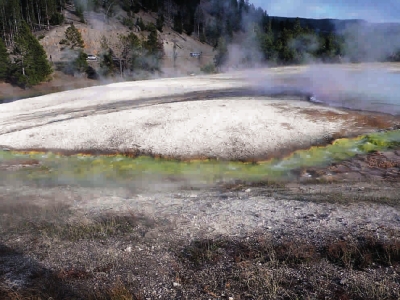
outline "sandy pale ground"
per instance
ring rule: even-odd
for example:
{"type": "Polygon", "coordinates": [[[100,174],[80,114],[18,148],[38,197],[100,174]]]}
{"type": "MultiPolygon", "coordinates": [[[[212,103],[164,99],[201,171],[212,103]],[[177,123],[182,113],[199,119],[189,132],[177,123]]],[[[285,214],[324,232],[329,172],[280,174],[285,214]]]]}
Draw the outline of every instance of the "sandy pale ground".
{"type": "MultiPolygon", "coordinates": [[[[278,71],[274,69],[209,76],[192,77],[121,83],[64,92],[7,103],[0,106],[0,146],[21,149],[61,149],[77,151],[95,149],[125,151],[141,150],[143,152],[178,157],[216,157],[226,159],[240,159],[252,157],[268,156],[285,148],[303,148],[319,142],[345,130],[352,132],[359,131],[359,124],[349,121],[349,112],[308,103],[304,95],[297,95],[290,98],[269,97],[263,88],[271,92],[271,88],[278,79],[278,71]],[[318,116],[332,113],[336,118],[323,118],[318,116]]],[[[284,68],[284,74],[300,72],[297,68],[284,68]]]]}

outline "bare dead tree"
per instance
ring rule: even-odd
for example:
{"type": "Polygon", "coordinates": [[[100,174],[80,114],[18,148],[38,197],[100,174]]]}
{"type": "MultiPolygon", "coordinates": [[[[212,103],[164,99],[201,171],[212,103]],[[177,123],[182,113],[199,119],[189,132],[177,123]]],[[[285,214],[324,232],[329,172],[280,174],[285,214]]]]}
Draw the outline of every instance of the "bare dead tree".
{"type": "Polygon", "coordinates": [[[199,39],[200,37],[200,24],[203,24],[203,28],[204,28],[205,16],[203,6],[201,0],[200,3],[197,7],[194,16],[194,23],[196,28],[195,29],[195,33],[197,30],[197,35],[199,39]]]}
{"type": "Polygon", "coordinates": [[[47,30],[50,30],[50,22],[49,24],[50,19],[48,11],[48,5],[47,0],[45,0],[45,9],[46,13],[47,25],[47,30]]]}
{"type": "Polygon", "coordinates": [[[176,5],[173,0],[166,0],[164,1],[165,19],[165,23],[169,25],[171,28],[173,21],[173,16],[176,9],[176,5]]]}
{"type": "Polygon", "coordinates": [[[177,41],[175,38],[173,41],[173,65],[175,70],[176,68],[176,63],[178,55],[177,48],[177,41]]]}
{"type": "Polygon", "coordinates": [[[37,20],[39,24],[40,29],[41,27],[41,16],[39,6],[38,0],[36,3],[37,13],[38,20],[37,20]]]}

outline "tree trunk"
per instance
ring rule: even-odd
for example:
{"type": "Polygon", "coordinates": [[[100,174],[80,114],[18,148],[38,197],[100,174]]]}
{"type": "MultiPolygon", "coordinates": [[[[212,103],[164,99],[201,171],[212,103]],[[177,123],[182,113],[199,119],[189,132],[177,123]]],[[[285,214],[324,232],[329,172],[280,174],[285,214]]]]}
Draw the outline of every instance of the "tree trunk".
{"type": "Polygon", "coordinates": [[[41,19],[39,7],[38,2],[36,2],[37,12],[38,18],[39,28],[41,28],[41,19]]]}
{"type": "Polygon", "coordinates": [[[46,7],[46,11],[47,25],[47,30],[50,30],[49,18],[48,9],[47,0],[46,0],[45,4],[46,2],[46,5],[45,9],[46,7]]]}

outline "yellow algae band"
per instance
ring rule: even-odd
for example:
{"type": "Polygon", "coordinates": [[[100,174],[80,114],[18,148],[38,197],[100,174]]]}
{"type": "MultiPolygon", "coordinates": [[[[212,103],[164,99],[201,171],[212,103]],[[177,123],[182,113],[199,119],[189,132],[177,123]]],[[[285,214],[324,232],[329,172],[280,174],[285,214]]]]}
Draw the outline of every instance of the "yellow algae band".
{"type": "Polygon", "coordinates": [[[231,161],[221,161],[210,159],[201,160],[183,161],[168,159],[154,158],[147,156],[142,156],[131,158],[120,154],[92,156],[85,154],[70,155],[66,156],[57,153],[31,152],[0,151],[0,163],[20,158],[24,159],[28,158],[38,160],[41,168],[35,167],[25,168],[18,171],[13,175],[28,179],[59,178],[71,178],[79,180],[90,178],[104,178],[129,182],[139,177],[148,176],[179,176],[210,182],[221,179],[261,180],[272,179],[285,179],[291,171],[301,168],[326,165],[332,162],[348,159],[356,155],[400,146],[400,130],[385,132],[375,133],[354,138],[345,138],[336,140],[331,144],[323,147],[319,146],[312,147],[306,150],[299,150],[282,159],[273,159],[258,163],[247,163],[231,161]]]}

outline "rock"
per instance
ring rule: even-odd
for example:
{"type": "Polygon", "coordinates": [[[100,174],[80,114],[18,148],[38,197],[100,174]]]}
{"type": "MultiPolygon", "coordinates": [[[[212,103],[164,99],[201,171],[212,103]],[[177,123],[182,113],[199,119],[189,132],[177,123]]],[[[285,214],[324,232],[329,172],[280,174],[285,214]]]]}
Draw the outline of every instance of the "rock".
{"type": "Polygon", "coordinates": [[[244,191],[247,193],[251,192],[251,189],[249,188],[244,191]]]}
{"type": "Polygon", "coordinates": [[[176,287],[181,287],[181,284],[177,283],[178,282],[173,282],[173,287],[178,288],[176,287]]]}

